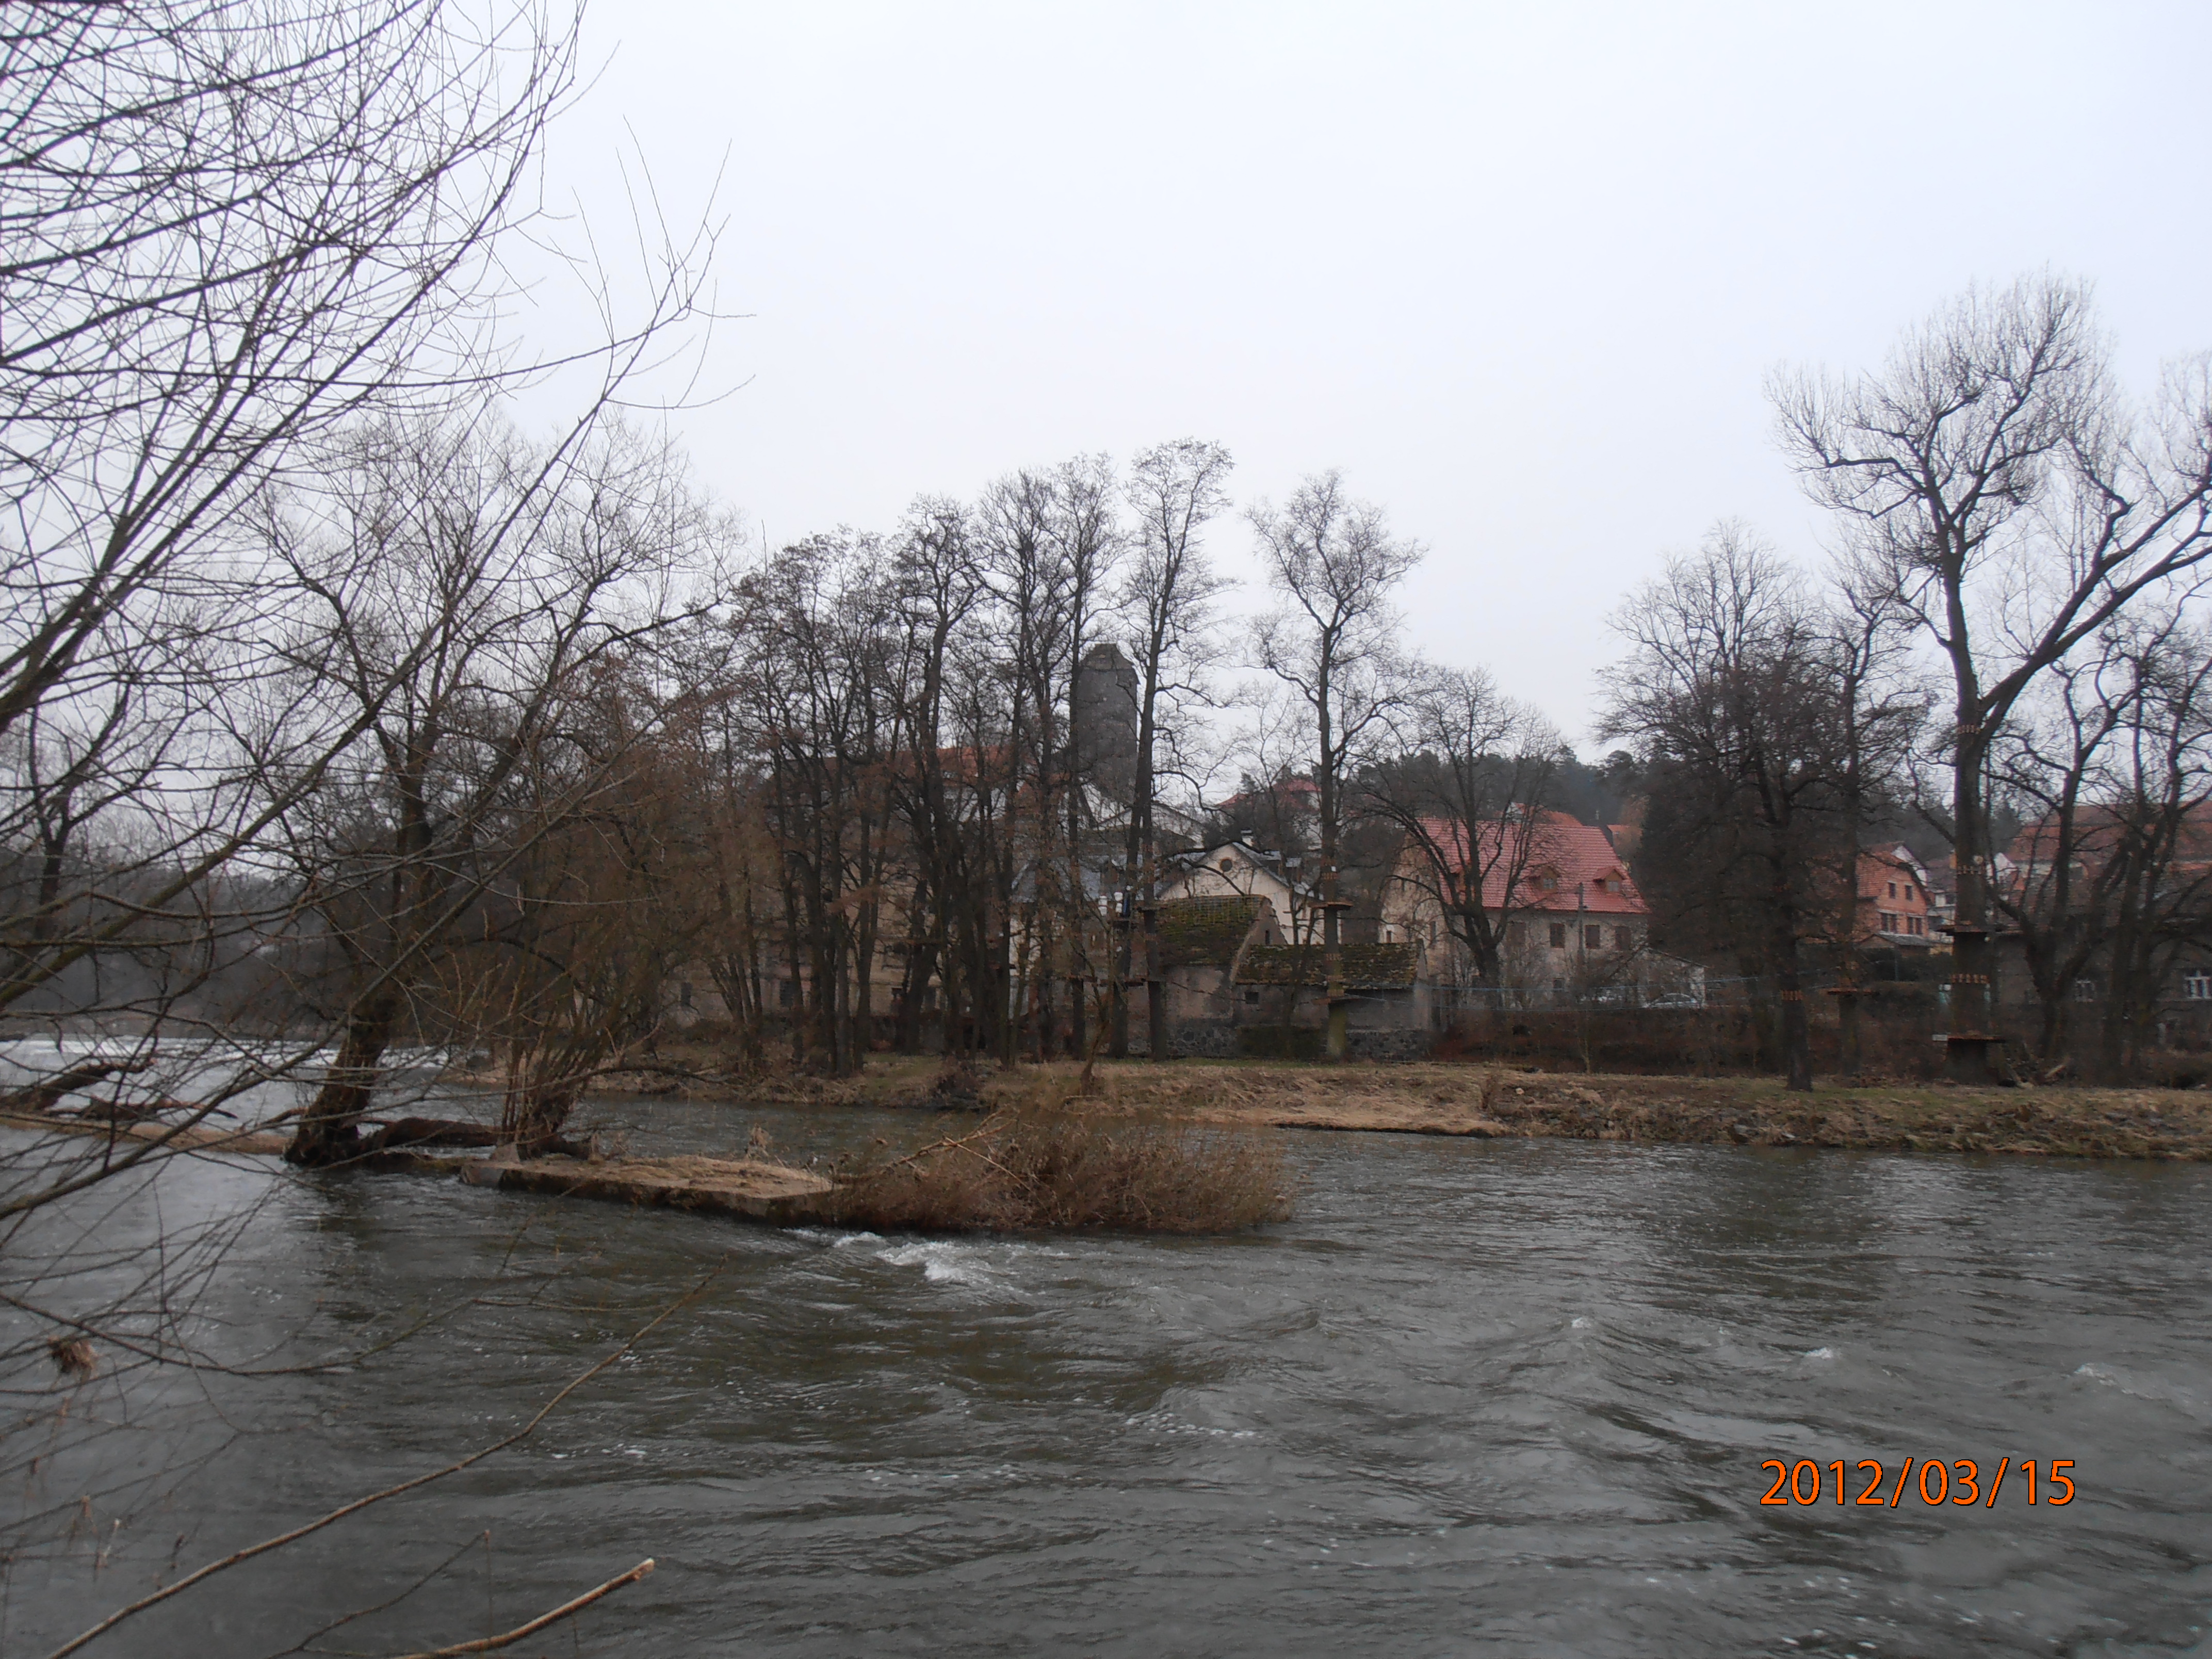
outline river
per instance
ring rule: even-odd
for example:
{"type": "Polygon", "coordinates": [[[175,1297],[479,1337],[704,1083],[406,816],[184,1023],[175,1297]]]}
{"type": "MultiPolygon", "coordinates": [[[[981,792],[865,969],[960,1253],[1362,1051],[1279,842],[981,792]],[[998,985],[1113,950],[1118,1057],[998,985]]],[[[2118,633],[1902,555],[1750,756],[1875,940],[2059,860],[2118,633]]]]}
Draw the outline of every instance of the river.
{"type": "MultiPolygon", "coordinates": [[[[119,1425],[46,1464],[20,1500],[32,1510],[134,1476],[149,1482],[61,1551],[31,1551],[9,1566],[0,1650],[32,1656],[152,1581],[507,1433],[559,1386],[708,1272],[709,1288],[515,1449],[179,1596],[88,1652],[257,1656],[453,1564],[398,1606],[322,1638],[322,1650],[387,1653],[502,1630],[651,1556],[656,1573],[513,1652],[568,1655],[2212,1655],[2212,1169],[1802,1151],[1317,1134],[1294,1137],[1297,1218],[1255,1236],[1206,1241],[1086,1237],[933,1240],[773,1230],[392,1176],[295,1178],[204,1164],[163,1177],[163,1214],[255,1207],[196,1304],[194,1331],[208,1347],[274,1364],[392,1329],[474,1291],[488,1296],[338,1375],[94,1382],[78,1410],[119,1425]],[[1818,1502],[1765,1505],[1770,1458],[1820,1484],[1818,1502]],[[1939,1504],[1889,1486],[1908,1457],[1946,1463],[1939,1504]],[[1835,1504],[1829,1463],[1843,1459],[1856,1500],[1863,1457],[1884,1465],[1875,1502],[1835,1504]],[[2051,1460],[2071,1460],[2072,1502],[2052,1504],[2051,1460]]],[[[728,1143],[760,1121],[788,1149],[916,1128],[912,1120],[620,1106],[659,1143],[728,1143]]],[[[144,1193],[101,1212],[110,1245],[151,1224],[144,1193]]]]}

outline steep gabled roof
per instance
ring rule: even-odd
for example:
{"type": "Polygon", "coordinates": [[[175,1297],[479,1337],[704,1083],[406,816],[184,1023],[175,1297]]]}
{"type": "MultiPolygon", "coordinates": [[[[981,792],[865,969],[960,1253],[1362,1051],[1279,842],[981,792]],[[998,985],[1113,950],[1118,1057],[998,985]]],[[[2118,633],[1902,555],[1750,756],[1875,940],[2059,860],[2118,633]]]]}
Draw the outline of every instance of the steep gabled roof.
{"type": "Polygon", "coordinates": [[[1158,904],[1158,919],[1163,969],[1210,965],[1228,968],[1236,961],[1238,951],[1264,915],[1272,914],[1273,907],[1265,898],[1241,896],[1210,896],[1163,901],[1158,904]]]}
{"type": "Polygon", "coordinates": [[[1430,846],[1441,854],[1449,878],[1464,878],[1472,862],[1482,871],[1481,902],[1486,909],[1519,908],[1613,915],[1647,915],[1649,910],[1605,829],[1585,825],[1564,812],[1539,810],[1524,821],[1486,820],[1476,824],[1472,838],[1464,822],[1439,818],[1421,819],[1422,836],[1409,838],[1407,854],[1425,859],[1430,846]],[[1507,879],[1520,848],[1516,837],[1528,837],[1519,877],[1509,896],[1507,879]],[[1556,876],[1557,886],[1547,889],[1541,883],[1545,874],[1556,876]]]}
{"type": "MultiPolygon", "coordinates": [[[[2075,810],[2069,851],[2073,860],[2092,870],[2100,869],[2118,851],[2129,830],[2124,814],[2108,805],[2086,802],[2075,810]]],[[[2046,868],[2056,860],[2068,839],[2055,812],[2022,826],[2011,844],[2008,854],[2017,866],[2046,868]]],[[[2185,860],[2212,856],[2212,804],[2200,804],[2185,809],[2176,838],[2176,852],[2185,860]]]]}

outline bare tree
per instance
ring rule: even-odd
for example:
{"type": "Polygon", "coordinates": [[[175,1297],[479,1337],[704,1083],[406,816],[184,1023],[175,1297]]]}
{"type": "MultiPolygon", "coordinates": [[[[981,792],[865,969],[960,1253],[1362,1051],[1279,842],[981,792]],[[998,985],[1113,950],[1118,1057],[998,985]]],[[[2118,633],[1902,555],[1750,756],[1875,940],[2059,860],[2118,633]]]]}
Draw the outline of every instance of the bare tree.
{"type": "Polygon", "coordinates": [[[891,768],[898,709],[882,547],[875,536],[848,532],[813,537],[784,550],[739,585],[738,624],[745,642],[739,689],[763,786],[762,805],[778,859],[787,985],[793,987],[793,1056],[841,1074],[855,1069],[872,1035],[872,967],[878,949],[892,811],[891,768]]]}
{"type": "Polygon", "coordinates": [[[2109,945],[2112,883],[2123,871],[2112,854],[2111,806],[2119,784],[2112,770],[2112,739],[2130,718],[2134,689],[2128,664],[2111,651],[2075,653],[2055,664],[2015,705],[1990,748],[1992,798],[2011,807],[2024,820],[2009,882],[1993,885],[1991,904],[2017,937],[2031,991],[2040,1010],[2035,1050],[2048,1062],[2067,1051],[2076,1006],[2075,988],[2109,945]]]}
{"type": "MultiPolygon", "coordinates": [[[[366,727],[282,718],[274,749],[244,741],[245,704],[266,703],[268,645],[313,604],[258,547],[250,520],[270,494],[336,468],[363,420],[434,410],[527,378],[496,329],[510,283],[495,246],[536,215],[526,186],[542,135],[571,85],[575,30],[531,6],[482,15],[426,0],[229,0],[198,6],[148,3],[29,9],[0,40],[6,254],[0,260],[1,486],[9,511],[0,562],[11,601],[0,624],[0,737],[18,764],[0,782],[0,843],[40,846],[48,880],[1,922],[0,1016],[126,1021],[151,1069],[167,1036],[224,1042],[209,1018],[209,975],[283,920],[281,891],[237,872],[283,812],[313,791],[366,727]]],[[[603,388],[586,427],[661,329],[690,313],[707,240],[665,253],[660,284],[637,326],[600,343],[603,388]]],[[[196,1067],[189,1097],[208,1110],[314,1049],[312,1041],[286,1058],[257,1051],[224,1080],[196,1067]]],[[[11,1204],[68,1188],[106,1164],[17,1190],[11,1204]]]]}
{"type": "Polygon", "coordinates": [[[349,470],[324,499],[278,503],[266,522],[271,554],[315,601],[280,647],[289,672],[275,678],[288,721],[300,701],[323,702],[330,726],[356,734],[302,793],[281,766],[264,770],[314,943],[331,954],[331,972],[303,984],[343,1031],[329,1077],[301,1117],[289,1157],[308,1165],[343,1162],[361,1152],[357,1126],[380,1086],[386,1049],[416,1029],[415,1003],[469,920],[539,832],[588,804],[628,761],[627,752],[596,757],[577,742],[573,723],[597,674],[675,619],[667,580],[701,549],[705,526],[667,450],[614,428],[574,447],[535,450],[482,418],[433,427],[396,425],[362,434],[349,470]]]}
{"type": "Polygon", "coordinates": [[[892,798],[908,842],[907,938],[900,943],[906,973],[900,990],[897,1041],[902,1048],[917,1045],[925,997],[934,977],[941,989],[945,1047],[954,1047],[963,1001],[989,1002],[971,975],[987,956],[988,924],[979,892],[984,878],[972,842],[976,817],[969,802],[977,780],[975,757],[957,743],[963,701],[959,693],[961,640],[988,596],[975,553],[970,515],[957,501],[925,497],[911,507],[895,555],[892,601],[897,638],[897,726],[901,751],[890,773],[892,798]]]}
{"type": "MultiPolygon", "coordinates": [[[[188,1311],[252,1212],[160,1224],[108,1249],[92,1210],[151,1196],[159,1169],[229,1114],[277,1111],[333,1030],[294,994],[316,896],[333,896],[344,871],[286,860],[350,795],[358,830],[393,802],[353,793],[392,706],[435,674],[430,641],[362,633],[357,691],[296,672],[341,591],[360,620],[376,608],[348,571],[316,586],[264,533],[398,422],[436,423],[556,366],[521,354],[504,328],[514,234],[538,218],[532,188],[544,133],[573,87],[576,18],[530,4],[472,9],[432,0],[118,0],[118,4],[14,6],[0,30],[0,849],[10,869],[0,917],[0,1036],[47,1025],[52,1062],[32,1061],[27,1103],[52,1107],[55,1133],[14,1138],[0,1158],[0,1275],[16,1317],[0,1354],[7,1384],[52,1407],[52,1341],[88,1342],[154,1365],[210,1360],[188,1311]],[[83,1110],[145,1137],[67,1133],[83,1110]]],[[[664,329],[692,313],[712,237],[647,249],[654,289],[637,319],[558,362],[596,364],[601,382],[565,444],[577,453],[664,329]]],[[[495,695],[462,711],[472,740],[495,742],[495,695]]]]}
{"type": "Polygon", "coordinates": [[[1067,574],[1066,655],[1060,691],[1066,711],[1066,811],[1060,897],[1065,929],[1069,1007],[1066,1053],[1087,1057],[1091,1048],[1087,1028],[1096,1016],[1089,1006],[1102,963],[1092,945],[1098,919],[1086,884],[1086,846],[1102,821],[1100,766],[1105,733],[1090,730],[1084,686],[1085,665],[1109,610],[1111,591],[1128,543],[1117,515],[1118,493],[1108,457],[1078,457],[1062,465],[1057,476],[1054,532],[1067,574]]]}
{"type": "Polygon", "coordinates": [[[2203,948],[2212,921],[2212,877],[2207,876],[2208,812],[2212,812],[2212,660],[2184,592],[2166,596],[2156,611],[2117,620],[2088,645],[2053,665],[2000,733],[1991,757],[1996,787],[2026,818],[2009,878],[1992,899],[2018,939],[2041,1017],[2037,1048],[2047,1061],[2070,1052],[2112,1078],[2137,1066],[2167,981],[2182,957],[2203,948]],[[2095,1016],[2098,1040],[2094,1054],[2074,1041],[2075,1016],[2095,1016]],[[2094,1005],[2078,1000],[2084,984],[2100,988],[2094,1005]]]}
{"type": "Polygon", "coordinates": [[[2132,668],[2136,688],[2116,768],[2119,786],[2110,805],[2114,823],[2115,903],[2099,1061],[2106,1077],[2120,1078],[2136,1069],[2152,1042],[2161,999],[2183,960],[2200,960],[2212,940],[2212,636],[2183,621],[2179,607],[2166,617],[2124,629],[2115,643],[2132,668]]]}
{"type": "Polygon", "coordinates": [[[1395,637],[1401,620],[1392,603],[1395,589],[1424,555],[1419,544],[1393,538],[1382,509],[1346,495],[1340,473],[1334,470],[1306,478],[1279,511],[1263,501],[1250,513],[1278,607],[1255,623],[1255,651],[1261,666],[1286,689],[1311,733],[1318,796],[1324,963],[1328,1003],[1327,1050],[1331,1058],[1343,1058],[1348,1045],[1342,967],[1338,869],[1346,808],[1346,790],[1356,758],[1403,699],[1407,665],[1395,637]]]}
{"type": "Polygon", "coordinates": [[[1403,755],[1370,768],[1361,779],[1360,808],[1397,826],[1413,857],[1401,860],[1395,874],[1437,908],[1478,986],[1503,985],[1505,949],[1524,875],[1545,853],[1543,814],[1561,753],[1560,735],[1536,709],[1501,694],[1486,670],[1431,670],[1414,684],[1395,723],[1403,755]]]}
{"type": "Polygon", "coordinates": [[[1001,665],[1007,689],[1008,727],[1002,765],[1007,808],[1000,848],[994,908],[1001,928],[995,952],[1006,963],[1010,1016],[1001,1025],[1000,1046],[1001,1064],[1012,1064],[1024,1020],[1030,1025],[1033,1052],[1042,1059],[1054,996],[1054,962],[1065,909],[1054,891],[1066,864],[1058,845],[1065,819],[1062,799],[1073,782],[1066,762],[1067,719],[1060,692],[1072,681],[1078,578],[1062,520],[1058,475],[1022,470],[988,489],[977,513],[987,574],[999,617],[1001,665]]]}
{"type": "Polygon", "coordinates": [[[1607,672],[1604,732],[1636,740],[1654,780],[1645,846],[1666,840],[1677,859],[1672,872],[1647,857],[1640,877],[1679,909],[1704,909],[1718,939],[1736,941],[1774,988],[1787,1087],[1812,1087],[1810,1036],[1801,954],[1805,941],[1823,936],[1832,904],[1839,787],[1847,769],[1832,659],[1821,620],[1793,572],[1739,524],[1722,523],[1710,535],[1698,557],[1670,560],[1666,575],[1633,597],[1613,623],[1633,647],[1628,660],[1607,672]]]}
{"type": "Polygon", "coordinates": [[[1855,376],[1777,374],[1771,385],[1784,446],[1815,500],[1842,516],[1856,556],[1890,572],[1889,585],[1945,659],[1951,680],[1952,822],[1958,886],[1949,1053],[1955,1076],[1985,1078],[1993,1030],[1989,759],[1996,732],[2034,680],[2148,590],[2212,556],[2212,363],[2199,356],[2171,369],[2152,407],[2139,416],[2116,387],[2084,285],[2045,276],[1998,291],[1972,290],[1905,336],[1882,371],[1855,376]]]}
{"type": "Polygon", "coordinates": [[[1859,959],[1863,925],[1858,893],[1860,861],[1871,826],[1902,811],[1914,747],[1926,720],[1927,696],[1917,681],[1910,655],[1910,617],[1898,603],[1886,568],[1858,568],[1847,560],[1835,574],[1824,625],[1826,656],[1834,673],[1841,768],[1836,788],[1838,825],[1836,924],[1831,939],[1841,968],[1840,983],[1832,989],[1838,1006],[1839,1068],[1847,1076],[1858,1074],[1862,1062],[1859,959]]]}
{"type": "MultiPolygon", "coordinates": [[[[1170,735],[1167,715],[1195,689],[1194,675],[1207,659],[1212,602],[1225,584],[1212,572],[1199,541],[1205,526],[1228,507],[1226,480],[1234,461],[1219,444],[1186,438],[1154,447],[1134,457],[1125,489],[1135,520],[1136,549],[1121,600],[1134,648],[1139,696],[1135,769],[1124,846],[1123,879],[1147,908],[1157,900],[1158,851],[1156,820],[1163,740],[1170,735]]],[[[1157,916],[1149,908],[1144,910],[1150,1052],[1155,1060],[1167,1057],[1164,987],[1157,955],[1157,916]]],[[[1113,1053],[1127,1054],[1126,986],[1133,976],[1125,917],[1113,987],[1113,1053]]]]}

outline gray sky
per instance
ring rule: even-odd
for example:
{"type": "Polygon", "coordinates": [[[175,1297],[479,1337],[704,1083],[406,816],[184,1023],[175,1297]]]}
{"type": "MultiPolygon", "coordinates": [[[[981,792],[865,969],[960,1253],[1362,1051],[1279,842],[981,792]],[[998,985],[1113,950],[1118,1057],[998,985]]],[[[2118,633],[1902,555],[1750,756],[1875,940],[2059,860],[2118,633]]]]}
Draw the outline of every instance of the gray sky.
{"type": "MultiPolygon", "coordinates": [[[[2212,150],[2212,6],[2166,5],[1562,6],[760,5],[596,0],[586,54],[605,70],[553,140],[548,185],[608,220],[616,151],[635,140],[665,204],[695,213],[720,172],[720,305],[750,317],[717,332],[708,379],[744,389],[678,422],[702,478],[780,543],[841,523],[887,529],[918,491],[967,495],[1012,467],[1194,434],[1232,448],[1240,501],[1285,495],[1302,472],[1333,465],[1432,550],[1406,594],[1411,642],[1442,660],[1484,664],[1579,738],[1589,724],[1594,671],[1616,652],[1602,621],[1624,592],[1723,514],[1744,516],[1796,557],[1819,557],[1820,527],[1772,449],[1760,379],[1778,362],[1874,362],[1900,328],[1966,284],[2048,265],[2094,278],[2130,380],[2147,387],[2161,356],[2212,347],[2204,165],[2212,150]]],[[[1255,573],[1240,522],[1212,544],[1227,573],[1255,573]]]]}

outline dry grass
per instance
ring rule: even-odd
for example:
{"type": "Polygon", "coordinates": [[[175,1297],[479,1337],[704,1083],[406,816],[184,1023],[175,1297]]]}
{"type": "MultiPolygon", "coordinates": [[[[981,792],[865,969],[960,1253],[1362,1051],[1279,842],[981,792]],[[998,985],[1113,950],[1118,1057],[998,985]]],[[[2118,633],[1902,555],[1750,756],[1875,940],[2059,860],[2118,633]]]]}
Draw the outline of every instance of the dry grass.
{"type": "Polygon", "coordinates": [[[825,1219],[872,1230],[932,1231],[1081,1230],[1186,1234],[1224,1233],[1288,1217],[1291,1204],[1282,1150],[1270,1139],[1243,1127],[1204,1125],[1185,1116],[1072,1108],[1063,1092],[1040,1091],[1029,1099],[994,1113],[981,1124],[895,1158],[843,1171],[825,1207],[825,1219]]]}
{"type": "MultiPolygon", "coordinates": [[[[1912,1081],[1854,1087],[1823,1077],[1812,1094],[1789,1094],[1776,1078],[1678,1078],[1534,1072],[1448,1062],[1312,1066],[1279,1063],[1180,1061],[1161,1066],[1137,1061],[1098,1069],[1094,1108],[1106,1111],[1175,1114],[1205,1124],[1496,1137],[1545,1137],[1721,1144],[1784,1145],[2212,1160],[2212,1090],[1954,1086],[1912,1081]]],[[[992,1104],[1026,1100],[1073,1083],[1044,1066],[993,1078],[986,1099],[992,1104]]]]}

